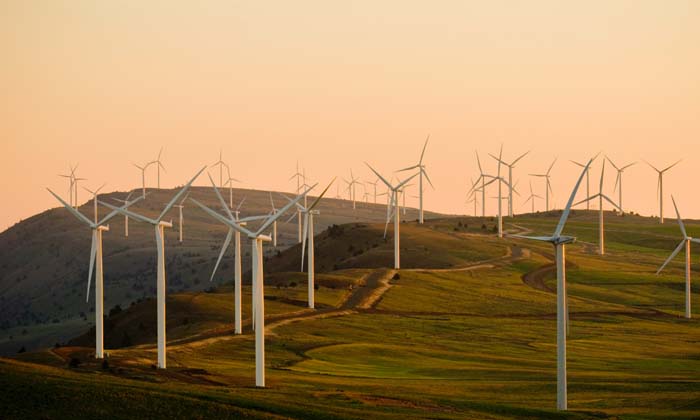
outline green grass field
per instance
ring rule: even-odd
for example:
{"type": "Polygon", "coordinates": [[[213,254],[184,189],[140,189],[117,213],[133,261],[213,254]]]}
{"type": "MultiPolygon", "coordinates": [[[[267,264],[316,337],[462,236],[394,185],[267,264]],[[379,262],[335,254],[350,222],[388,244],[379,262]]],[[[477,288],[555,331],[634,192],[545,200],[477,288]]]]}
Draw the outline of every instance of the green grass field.
{"type": "MultiPolygon", "coordinates": [[[[90,332],[74,340],[73,346],[27,353],[0,360],[0,417],[17,418],[105,417],[110,418],[160,417],[187,418],[300,418],[309,419],[376,418],[490,419],[551,418],[694,419],[700,416],[700,301],[693,310],[694,319],[682,319],[685,295],[682,257],[678,257],[661,277],[653,274],[680,239],[678,228],[671,219],[663,227],[646,218],[606,214],[608,230],[607,255],[597,256],[597,213],[576,211],[565,231],[582,239],[567,248],[570,333],[568,340],[569,412],[556,412],[556,307],[550,246],[511,239],[498,240],[491,230],[493,221],[465,217],[434,220],[421,227],[409,222],[402,226],[402,268],[395,277],[393,270],[381,269],[390,263],[390,249],[381,238],[383,225],[347,225],[342,236],[320,234],[317,243],[325,269],[317,274],[317,310],[306,310],[306,275],[290,270],[299,257],[297,246],[269,260],[270,272],[266,273],[267,389],[254,388],[254,343],[249,324],[251,291],[244,289],[244,335],[232,336],[233,291],[227,284],[210,293],[173,293],[168,299],[168,370],[155,370],[155,305],[149,299],[110,317],[108,367],[94,359],[90,332]],[[132,345],[119,344],[122,332],[127,331],[132,345]],[[81,360],[78,367],[69,367],[70,359],[81,360]]],[[[559,217],[539,214],[506,219],[506,230],[550,233],[559,217]]],[[[700,224],[689,222],[689,232],[700,232],[700,224]]],[[[693,299],[700,289],[694,277],[693,299]]]]}

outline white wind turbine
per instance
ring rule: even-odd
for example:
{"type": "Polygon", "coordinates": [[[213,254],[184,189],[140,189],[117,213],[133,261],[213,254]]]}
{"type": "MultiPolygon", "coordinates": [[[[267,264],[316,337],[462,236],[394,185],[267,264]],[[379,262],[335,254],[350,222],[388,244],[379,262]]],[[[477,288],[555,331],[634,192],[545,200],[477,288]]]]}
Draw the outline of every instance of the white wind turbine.
{"type": "Polygon", "coordinates": [[[142,166],[138,165],[135,163],[132,164],[139,169],[140,169],[141,173],[142,183],[142,198],[146,198],[146,187],[145,174],[147,169],[150,164],[151,163],[148,163],[142,166]]]}
{"type": "MultiPolygon", "coordinates": [[[[132,192],[129,192],[125,199],[112,198],[114,200],[122,203],[123,205],[128,203],[131,196],[133,195],[134,191],[130,191],[132,192]]],[[[124,214],[125,237],[129,237],[129,218],[126,214],[125,216],[124,214]]]]}
{"type": "Polygon", "coordinates": [[[350,172],[351,176],[349,181],[344,179],[345,183],[349,186],[348,187],[347,189],[349,193],[350,199],[352,201],[353,209],[357,208],[356,207],[356,195],[355,186],[360,184],[359,179],[354,177],[353,173],[351,168],[350,172]]]}
{"type": "Polygon", "coordinates": [[[691,317],[691,242],[700,243],[700,240],[689,236],[688,235],[674,199],[672,195],[672,199],[681,231],[683,235],[683,239],[669,257],[657,271],[656,274],[659,275],[669,262],[680,252],[681,248],[685,247],[685,318],[690,319],[691,317]]]}
{"type": "MultiPolygon", "coordinates": [[[[242,334],[242,322],[241,309],[242,285],[241,276],[242,272],[241,267],[241,240],[240,231],[229,228],[228,232],[209,282],[213,281],[216,272],[219,266],[225,252],[230,244],[232,236],[234,237],[234,324],[235,334],[242,334]]],[[[240,209],[245,200],[245,196],[238,205],[235,210],[231,212],[231,221],[245,227],[250,219],[260,220],[259,217],[240,219],[240,209]]],[[[211,183],[215,186],[214,182],[210,176],[211,183]]],[[[225,211],[227,207],[223,207],[225,211]]]]}
{"type": "MultiPolygon", "coordinates": [[[[109,227],[106,223],[119,213],[114,210],[107,215],[102,220],[93,222],[60,198],[60,197],[48,188],[48,190],[53,196],[80,221],[89,226],[92,231],[92,236],[86,301],[89,301],[89,296],[91,280],[94,268],[95,274],[95,320],[96,348],[95,357],[99,359],[104,358],[103,333],[104,312],[103,289],[104,282],[103,267],[103,257],[102,236],[104,231],[108,231],[109,227]]],[[[124,210],[133,204],[142,199],[142,196],[125,204],[120,209],[124,210]]]]}
{"type": "MultiPolygon", "coordinates": [[[[475,153],[479,170],[479,176],[476,181],[476,182],[472,184],[472,188],[471,190],[475,191],[478,183],[481,182],[481,186],[479,189],[482,194],[482,201],[481,199],[482,207],[482,213],[481,217],[485,217],[486,195],[486,187],[487,185],[486,178],[492,178],[492,176],[485,173],[481,165],[479,156],[476,150],[475,153]]],[[[490,184],[491,182],[487,183],[490,184]]]]}
{"type": "Polygon", "coordinates": [[[184,203],[188,196],[189,196],[189,191],[182,200],[181,200],[179,204],[173,206],[178,208],[179,215],[178,232],[179,238],[179,242],[182,243],[183,241],[183,235],[184,219],[183,215],[184,203]]]}
{"type": "Polygon", "coordinates": [[[233,217],[214,184],[214,189],[217,195],[226,211],[227,218],[194,199],[190,199],[210,215],[230,228],[245,234],[252,240],[252,275],[254,310],[253,322],[255,326],[256,372],[256,387],[265,387],[265,345],[264,336],[265,332],[264,321],[264,293],[263,260],[263,241],[270,241],[272,238],[262,233],[277,219],[306,195],[312,187],[306,190],[292,200],[277,213],[267,216],[257,231],[252,231],[240,225],[233,217]]]}
{"type": "Polygon", "coordinates": [[[626,169],[636,164],[638,162],[634,162],[621,167],[618,167],[610,158],[606,156],[607,159],[610,163],[617,171],[616,183],[615,184],[615,189],[618,189],[619,197],[618,202],[618,206],[621,212],[624,212],[623,201],[622,180],[622,176],[625,170],[626,169]]]}
{"type": "Polygon", "coordinates": [[[66,178],[70,179],[69,180],[69,189],[70,205],[74,207],[78,206],[75,202],[74,197],[75,172],[77,168],[77,164],[74,168],[69,165],[70,174],[59,174],[58,176],[66,178]]]}
{"type": "Polygon", "coordinates": [[[546,189],[545,200],[546,204],[545,207],[546,211],[550,211],[550,192],[553,193],[551,185],[551,176],[550,174],[553,167],[557,160],[556,157],[545,174],[530,174],[530,176],[541,177],[545,178],[546,182],[545,189],[546,189]]]}
{"type": "Polygon", "coordinates": [[[528,154],[531,152],[529,150],[518,157],[510,163],[508,163],[502,160],[502,156],[497,157],[492,154],[488,154],[493,158],[501,164],[508,168],[508,182],[509,186],[508,205],[508,217],[514,217],[513,208],[513,180],[512,178],[513,174],[513,170],[518,162],[528,154]]]}
{"type": "Polygon", "coordinates": [[[171,200],[157,218],[153,219],[147,217],[127,210],[115,207],[107,203],[101,202],[107,207],[117,211],[136,220],[150,224],[154,226],[157,249],[157,325],[158,353],[158,368],[166,369],[166,320],[165,309],[166,285],[164,229],[166,227],[172,228],[172,222],[166,222],[162,220],[180,198],[186,194],[191,185],[195,180],[207,167],[203,167],[171,200]]]}
{"type": "Polygon", "coordinates": [[[214,167],[219,166],[220,180],[219,184],[219,188],[223,188],[224,187],[223,176],[223,170],[224,166],[227,170],[229,170],[229,166],[222,159],[222,151],[220,148],[220,153],[219,160],[210,165],[210,167],[214,167]]]}
{"type": "Polygon", "coordinates": [[[85,187],[83,187],[85,190],[93,195],[94,218],[94,222],[97,223],[98,219],[98,207],[97,202],[98,202],[97,198],[99,191],[107,184],[102,184],[101,186],[94,191],[91,190],[85,187]]]}
{"type": "Polygon", "coordinates": [[[585,167],[578,180],[572,192],[556,228],[552,236],[538,236],[508,235],[511,237],[520,238],[550,243],[554,246],[556,258],[557,276],[557,410],[567,410],[567,400],[566,337],[567,313],[565,251],[566,244],[575,242],[576,238],[568,236],[561,236],[567,220],[574,200],[579,187],[585,174],[588,170],[592,161],[592,158],[585,167]]]}
{"type": "Polygon", "coordinates": [[[599,255],[605,255],[605,244],[604,221],[604,215],[603,200],[608,201],[612,206],[616,208],[622,212],[621,208],[611,199],[603,193],[603,188],[605,165],[605,160],[603,160],[599,188],[599,193],[589,197],[575,204],[576,205],[598,198],[599,200],[599,255]]]}
{"type": "Polygon", "coordinates": [[[384,236],[386,237],[387,228],[391,217],[391,212],[393,209],[394,221],[394,269],[400,269],[400,238],[399,193],[402,187],[419,173],[415,173],[399,183],[395,187],[390,183],[366,162],[365,163],[382,181],[389,189],[391,192],[391,206],[387,206],[387,218],[384,236]]]}
{"type": "Polygon", "coordinates": [[[682,159],[669,166],[662,170],[658,169],[645,160],[644,162],[648,165],[658,173],[657,192],[657,199],[659,202],[660,210],[659,214],[660,220],[661,225],[664,223],[663,204],[663,174],[682,161],[682,159]]]}
{"type": "Polygon", "coordinates": [[[233,182],[241,183],[241,181],[235,178],[231,177],[230,171],[228,165],[227,168],[227,179],[225,185],[228,185],[229,189],[229,206],[232,210],[233,206],[233,182]]]}
{"type": "Polygon", "coordinates": [[[377,185],[379,181],[379,179],[377,179],[373,182],[366,181],[368,182],[365,182],[369,185],[373,186],[373,192],[374,204],[377,204],[377,195],[378,197],[377,190],[377,185]]]}
{"type": "Polygon", "coordinates": [[[544,198],[536,194],[534,194],[532,186],[532,181],[530,181],[530,194],[526,201],[523,203],[526,204],[531,201],[531,213],[535,214],[535,198],[543,199],[541,198],[544,198]]]}
{"type": "Polygon", "coordinates": [[[161,147],[156,160],[149,162],[148,166],[149,164],[155,164],[157,169],[157,188],[160,189],[160,171],[161,167],[165,172],[165,168],[161,161],[161,157],[163,149],[162,147],[161,147]]]}
{"type": "MultiPolygon", "coordinates": [[[[418,164],[399,170],[398,172],[411,170],[418,169],[419,173],[419,225],[424,223],[423,196],[423,175],[433,189],[434,187],[427,173],[425,165],[423,164],[423,160],[425,152],[430,136],[429,134],[424,144],[419,160],[418,164]]],[[[404,215],[405,213],[405,202],[404,204],[404,215]]]]}
{"type": "MultiPolygon", "coordinates": [[[[314,259],[315,255],[314,240],[314,216],[319,215],[319,211],[314,209],[318,204],[335,180],[335,177],[309,207],[305,207],[298,203],[296,205],[304,216],[304,223],[301,259],[301,270],[303,273],[304,265],[304,258],[308,242],[308,253],[306,253],[308,259],[307,266],[308,280],[307,284],[308,294],[308,308],[315,309],[315,266],[314,259]]],[[[292,200],[285,196],[284,197],[291,201],[292,200]]]]}

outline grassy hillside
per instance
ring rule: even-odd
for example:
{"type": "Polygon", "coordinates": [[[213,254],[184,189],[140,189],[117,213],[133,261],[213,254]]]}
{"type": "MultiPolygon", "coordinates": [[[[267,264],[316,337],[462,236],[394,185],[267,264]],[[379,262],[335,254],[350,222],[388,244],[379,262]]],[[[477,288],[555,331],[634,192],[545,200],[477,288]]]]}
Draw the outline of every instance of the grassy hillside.
{"type": "MultiPolygon", "coordinates": [[[[0,402],[12,419],[41,415],[51,418],[78,416],[150,417],[355,418],[519,419],[524,418],[621,419],[691,419],[700,417],[700,308],[696,304],[691,321],[681,318],[684,297],[681,257],[661,277],[652,274],[680,238],[674,224],[659,226],[649,219],[609,216],[609,228],[620,233],[609,237],[607,256],[595,255],[596,213],[576,211],[566,232],[582,236],[582,241],[568,247],[567,275],[571,324],[568,340],[569,412],[556,412],[556,308],[551,246],[513,239],[498,240],[492,232],[493,221],[462,217],[432,220],[424,226],[402,224],[402,271],[389,270],[391,247],[382,241],[382,224],[352,223],[320,233],[316,240],[323,271],[318,274],[317,310],[306,309],[306,275],[298,272],[299,250],[296,246],[266,260],[266,327],[267,389],[254,388],[254,343],[249,324],[250,289],[244,287],[244,335],[232,335],[232,291],[226,284],[208,292],[173,293],[168,300],[168,370],[152,369],[156,359],[153,301],[145,300],[109,317],[107,365],[95,360],[91,334],[80,336],[68,346],[0,359],[0,402]],[[119,342],[126,331],[132,343],[119,342]]],[[[557,213],[506,218],[506,229],[513,232],[547,233],[556,224],[557,213]]],[[[690,232],[700,231],[700,223],[689,222],[690,232]]]]}
{"type": "MultiPolygon", "coordinates": [[[[27,349],[51,346],[75,336],[94,324],[94,288],[85,302],[91,234],[90,229],[79,222],[64,207],[57,207],[32,217],[0,233],[0,354],[13,354],[23,347],[27,349]]],[[[227,230],[190,202],[186,202],[184,210],[184,242],[178,242],[178,209],[174,208],[165,218],[174,222],[174,227],[166,230],[166,267],[169,293],[204,290],[230,281],[233,277],[233,266],[227,258],[222,264],[212,284],[209,279],[227,230]]],[[[119,304],[123,309],[130,304],[155,297],[155,240],[152,226],[130,220],[128,239],[124,235],[124,218],[120,216],[110,220],[110,231],[104,234],[105,289],[104,294],[106,313],[119,304]]],[[[349,201],[326,198],[318,205],[321,215],[316,217],[316,231],[321,232],[331,225],[358,222],[382,222],[386,214],[385,205],[360,203],[354,211],[349,201]]],[[[269,192],[252,190],[234,189],[235,203],[245,197],[241,217],[268,213],[271,208],[269,192]]],[[[284,216],[278,226],[278,247],[266,246],[266,254],[269,258],[298,242],[296,217],[287,224],[289,217],[284,216]]],[[[148,216],[156,216],[178,190],[150,190],[147,199],[135,205],[133,209],[148,216]]],[[[194,187],[189,195],[217,210],[219,205],[213,190],[205,187],[194,187]]],[[[112,198],[123,198],[126,193],[115,192],[100,195],[101,200],[118,204],[112,198]]],[[[92,218],[92,200],[79,207],[82,213],[92,218]]],[[[272,193],[276,206],[280,209],[287,201],[277,193],[272,193]]],[[[413,209],[407,209],[406,220],[415,219],[418,213],[413,209]]],[[[243,237],[244,255],[249,255],[247,239],[243,237]]],[[[243,258],[243,269],[248,270],[250,258],[243,258]]],[[[99,207],[100,218],[110,209],[99,207]]]]}

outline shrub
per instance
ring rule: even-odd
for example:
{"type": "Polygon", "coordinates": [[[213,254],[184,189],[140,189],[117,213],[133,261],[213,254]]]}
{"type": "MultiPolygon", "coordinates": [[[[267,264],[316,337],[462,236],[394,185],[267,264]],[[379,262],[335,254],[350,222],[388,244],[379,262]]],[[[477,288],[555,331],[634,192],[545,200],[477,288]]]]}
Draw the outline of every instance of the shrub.
{"type": "Polygon", "coordinates": [[[75,357],[70,358],[69,367],[74,368],[76,368],[80,366],[81,362],[81,360],[75,357]]]}

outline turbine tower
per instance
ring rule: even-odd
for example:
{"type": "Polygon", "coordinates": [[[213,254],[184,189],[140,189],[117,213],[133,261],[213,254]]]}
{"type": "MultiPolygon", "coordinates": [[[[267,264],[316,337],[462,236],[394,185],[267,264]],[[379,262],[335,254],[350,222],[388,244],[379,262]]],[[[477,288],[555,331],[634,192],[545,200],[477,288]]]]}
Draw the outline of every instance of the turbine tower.
{"type": "Polygon", "coordinates": [[[224,187],[223,178],[223,170],[224,166],[227,170],[229,170],[229,166],[223,161],[222,154],[222,149],[220,149],[220,153],[219,160],[210,165],[211,168],[218,166],[219,168],[219,173],[220,177],[219,188],[223,188],[224,187]]]}
{"type": "Polygon", "coordinates": [[[151,163],[148,163],[144,165],[138,165],[135,163],[132,164],[139,169],[140,169],[141,173],[142,185],[142,198],[146,198],[146,187],[145,174],[147,169],[150,164],[151,163]]]}
{"type": "Polygon", "coordinates": [[[512,178],[513,174],[513,170],[518,162],[528,154],[531,152],[529,150],[518,157],[510,163],[503,161],[501,157],[497,157],[492,154],[488,154],[493,158],[499,162],[499,166],[502,164],[508,168],[508,183],[509,187],[508,204],[508,217],[514,217],[513,208],[513,180],[512,178]]]}
{"type": "MultiPolygon", "coordinates": [[[[106,223],[119,213],[114,210],[107,215],[102,220],[93,222],[60,198],[60,197],[49,189],[47,190],[72,214],[80,221],[90,227],[92,231],[91,251],[90,255],[89,268],[86,302],[89,301],[89,297],[91,280],[94,268],[95,274],[95,328],[96,340],[95,357],[101,360],[104,356],[103,335],[104,310],[103,291],[104,280],[103,271],[103,257],[102,236],[104,231],[109,231],[109,227],[106,223]]],[[[119,209],[124,210],[131,205],[142,199],[142,196],[125,204],[119,209]]]]}
{"type": "MultiPolygon", "coordinates": [[[[124,217],[124,228],[125,226],[124,236],[127,237],[129,236],[129,218],[126,214],[124,217]]],[[[133,195],[134,191],[130,191],[132,192],[129,192],[125,199],[112,198],[114,200],[122,203],[123,205],[128,203],[131,196],[133,195]]]]}
{"type": "MultiPolygon", "coordinates": [[[[411,170],[418,169],[419,179],[419,224],[424,224],[423,193],[423,178],[424,176],[432,188],[434,187],[427,173],[425,165],[423,164],[423,160],[425,152],[430,136],[428,135],[424,144],[419,160],[418,164],[399,170],[398,172],[411,170]]],[[[404,215],[405,213],[405,203],[404,205],[404,215]]]]}
{"type": "Polygon", "coordinates": [[[662,170],[657,169],[657,168],[648,162],[644,161],[648,165],[658,173],[657,192],[657,199],[659,202],[659,210],[660,224],[664,224],[663,205],[663,174],[672,168],[682,161],[682,159],[669,166],[662,170]]]}
{"type": "Polygon", "coordinates": [[[556,157],[545,174],[530,174],[530,176],[541,177],[545,178],[546,182],[546,191],[545,198],[546,206],[545,204],[546,211],[550,211],[550,192],[553,193],[551,185],[551,171],[553,167],[557,160],[556,157]]]}
{"type": "Polygon", "coordinates": [[[186,194],[191,185],[196,179],[207,167],[203,167],[171,200],[155,220],[128,210],[115,207],[107,203],[101,202],[107,207],[117,211],[122,214],[127,215],[136,220],[150,224],[154,226],[157,249],[157,324],[158,349],[158,368],[166,369],[166,323],[165,306],[166,284],[164,230],[165,227],[172,228],[172,222],[166,222],[162,220],[178,200],[186,194]]]}
{"type": "Polygon", "coordinates": [[[394,269],[400,269],[400,236],[399,195],[400,191],[405,184],[418,175],[418,173],[415,173],[399,183],[395,187],[390,183],[366,162],[365,163],[382,181],[391,191],[391,201],[392,205],[387,207],[387,219],[385,227],[384,238],[386,234],[389,222],[391,218],[391,212],[393,209],[394,223],[394,269]]]}
{"type": "Polygon", "coordinates": [[[618,167],[610,158],[606,156],[607,159],[610,163],[617,171],[617,175],[616,179],[615,188],[619,192],[618,206],[621,212],[624,212],[623,201],[622,180],[622,176],[625,170],[626,169],[636,164],[638,162],[634,162],[621,167],[618,167]]]}
{"type": "Polygon", "coordinates": [[[531,213],[534,214],[535,212],[535,198],[543,199],[541,198],[544,198],[536,194],[534,194],[532,186],[532,182],[530,179],[530,185],[529,183],[530,189],[530,194],[526,201],[523,203],[526,204],[531,201],[531,213]]]}
{"type": "Polygon", "coordinates": [[[155,164],[157,169],[157,189],[160,189],[160,171],[161,167],[165,172],[165,168],[161,161],[161,157],[163,149],[162,147],[161,147],[156,160],[154,160],[148,163],[148,165],[153,164],[155,164]]]}
{"type": "Polygon", "coordinates": [[[607,201],[613,206],[622,212],[622,209],[611,199],[603,193],[603,187],[605,167],[605,160],[603,160],[600,182],[599,187],[599,193],[589,197],[575,204],[576,205],[593,200],[593,199],[598,198],[599,200],[599,255],[605,255],[605,245],[604,222],[604,215],[603,200],[607,201]]]}
{"type": "MultiPolygon", "coordinates": [[[[336,179],[334,178],[323,191],[309,207],[304,207],[297,203],[296,205],[302,212],[304,216],[304,224],[301,260],[301,270],[303,273],[304,265],[304,259],[307,242],[308,243],[307,264],[308,280],[307,284],[308,308],[315,309],[315,264],[314,259],[315,255],[314,240],[314,216],[319,215],[319,211],[314,209],[336,179]]],[[[285,196],[289,201],[289,198],[285,196]]]]}
{"type": "Polygon", "coordinates": [[[230,170],[228,166],[226,166],[227,172],[227,179],[224,185],[228,185],[229,189],[229,206],[232,210],[233,206],[233,182],[241,183],[241,181],[235,178],[231,177],[231,175],[230,170]]]}
{"type": "Polygon", "coordinates": [[[349,196],[353,206],[353,210],[356,209],[356,190],[355,186],[360,184],[359,179],[360,178],[355,178],[351,168],[350,172],[351,176],[349,181],[344,179],[344,181],[348,186],[347,191],[349,192],[349,196]]]}
{"type": "Polygon", "coordinates": [[[557,410],[567,410],[568,403],[567,392],[566,344],[567,319],[566,312],[567,312],[565,250],[566,244],[575,242],[576,238],[568,236],[561,236],[569,215],[572,204],[584,175],[588,170],[592,161],[592,158],[584,168],[572,192],[556,228],[552,236],[536,236],[508,235],[512,237],[551,243],[555,249],[557,273],[557,410]]]}
{"type": "Polygon", "coordinates": [[[184,222],[183,213],[184,203],[188,196],[189,196],[189,191],[185,196],[180,202],[180,203],[174,206],[178,208],[179,216],[178,232],[179,238],[179,242],[182,243],[183,241],[183,232],[184,222]]]}
{"type": "Polygon", "coordinates": [[[262,233],[276,220],[290,208],[300,201],[313,187],[309,188],[292,200],[277,213],[267,216],[257,231],[250,230],[236,222],[217,189],[215,185],[213,185],[219,199],[226,211],[227,217],[221,215],[198,201],[190,199],[207,213],[230,228],[245,234],[251,239],[252,244],[252,277],[254,309],[255,340],[256,360],[256,387],[265,387],[265,345],[264,336],[265,332],[264,321],[264,309],[263,242],[272,240],[269,236],[262,233]]]}
{"type": "Polygon", "coordinates": [[[658,270],[655,274],[659,275],[669,262],[680,252],[681,248],[685,247],[685,318],[690,319],[691,317],[691,242],[700,243],[700,239],[693,238],[688,235],[674,199],[672,195],[672,199],[677,216],[678,223],[683,235],[683,239],[669,257],[658,270]]]}

